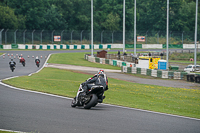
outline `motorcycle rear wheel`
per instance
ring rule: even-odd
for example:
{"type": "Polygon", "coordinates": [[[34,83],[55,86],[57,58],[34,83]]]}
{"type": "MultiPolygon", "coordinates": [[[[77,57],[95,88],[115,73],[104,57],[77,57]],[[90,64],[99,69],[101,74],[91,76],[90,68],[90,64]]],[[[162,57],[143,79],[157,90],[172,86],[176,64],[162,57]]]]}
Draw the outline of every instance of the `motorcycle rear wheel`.
{"type": "Polygon", "coordinates": [[[98,97],[94,94],[92,94],[91,97],[90,101],[88,103],[84,104],[84,109],[90,109],[91,107],[95,107],[93,106],[97,103],[98,97]]]}

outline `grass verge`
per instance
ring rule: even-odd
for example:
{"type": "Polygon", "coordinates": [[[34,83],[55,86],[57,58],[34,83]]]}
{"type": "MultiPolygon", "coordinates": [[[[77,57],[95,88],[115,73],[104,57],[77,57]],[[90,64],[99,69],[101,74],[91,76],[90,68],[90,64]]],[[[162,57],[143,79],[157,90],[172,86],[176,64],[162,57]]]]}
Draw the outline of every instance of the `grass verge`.
{"type": "Polygon", "coordinates": [[[76,53],[67,53],[55,54],[51,55],[50,60],[49,58],[48,63],[63,64],[75,65],[80,66],[85,66],[92,67],[101,68],[108,69],[121,70],[121,68],[116,66],[108,65],[97,63],[88,62],[88,61],[84,59],[84,54],[91,54],[87,52],[78,52],[76,53]]]}
{"type": "MultiPolygon", "coordinates": [[[[109,78],[109,90],[105,92],[106,97],[104,103],[119,105],[129,107],[142,109],[172,114],[190,117],[196,118],[200,118],[200,99],[199,94],[200,96],[200,90],[167,87],[163,87],[154,85],[147,85],[118,80],[109,78]]],[[[34,74],[31,76],[24,76],[7,80],[3,80],[4,83],[14,86],[26,89],[55,94],[63,96],[71,97],[75,96],[79,86],[79,84],[92,75],[85,74],[78,72],[73,71],[63,70],[52,68],[44,68],[40,73],[34,74]]]]}

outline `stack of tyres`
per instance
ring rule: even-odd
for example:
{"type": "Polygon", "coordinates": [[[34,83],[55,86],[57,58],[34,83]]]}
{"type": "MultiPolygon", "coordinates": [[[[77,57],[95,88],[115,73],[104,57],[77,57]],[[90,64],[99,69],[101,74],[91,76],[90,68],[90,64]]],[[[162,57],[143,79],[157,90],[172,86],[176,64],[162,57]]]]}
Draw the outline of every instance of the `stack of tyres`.
{"type": "Polygon", "coordinates": [[[195,76],[195,81],[196,83],[200,83],[200,74],[196,75],[195,76]]]}

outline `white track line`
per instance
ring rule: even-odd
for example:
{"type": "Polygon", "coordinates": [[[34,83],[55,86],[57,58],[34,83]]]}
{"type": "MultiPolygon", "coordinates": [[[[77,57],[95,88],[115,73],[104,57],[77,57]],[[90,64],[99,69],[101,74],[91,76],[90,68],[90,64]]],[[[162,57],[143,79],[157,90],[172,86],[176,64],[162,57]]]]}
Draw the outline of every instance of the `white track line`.
{"type": "Polygon", "coordinates": [[[39,72],[43,69],[51,55],[50,53],[48,56],[48,57],[42,67],[37,71],[33,73],[31,73],[27,76],[31,76],[31,75],[39,72]]]}
{"type": "Polygon", "coordinates": [[[27,132],[16,131],[10,130],[0,129],[0,131],[5,131],[10,132],[21,133],[25,133],[27,132]]]}

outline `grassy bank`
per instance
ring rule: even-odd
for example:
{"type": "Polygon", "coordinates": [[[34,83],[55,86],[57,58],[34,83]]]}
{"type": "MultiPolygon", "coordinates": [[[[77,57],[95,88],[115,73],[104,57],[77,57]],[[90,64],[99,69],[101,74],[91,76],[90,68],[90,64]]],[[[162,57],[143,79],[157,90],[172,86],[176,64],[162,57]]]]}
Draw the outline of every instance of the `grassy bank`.
{"type": "MultiPolygon", "coordinates": [[[[199,94],[200,96],[200,90],[186,89],[168,87],[164,87],[153,85],[147,85],[117,80],[115,79],[109,78],[109,90],[105,92],[106,98],[104,101],[104,103],[119,105],[136,108],[155,111],[160,112],[185,116],[197,118],[200,118],[200,99],[199,94]]],[[[26,89],[32,90],[49,93],[70,97],[74,97],[75,96],[79,86],[79,84],[89,77],[92,76],[91,75],[74,72],[52,68],[45,68],[39,73],[35,74],[31,76],[24,76],[17,78],[12,79],[3,81],[5,83],[10,84],[14,86],[26,89]]]]}
{"type": "Polygon", "coordinates": [[[63,64],[67,64],[74,65],[83,66],[94,67],[99,68],[110,69],[119,70],[122,68],[115,66],[109,65],[96,63],[88,62],[88,61],[84,59],[84,54],[90,54],[90,52],[80,53],[76,52],[78,53],[65,53],[57,54],[53,54],[48,61],[48,63],[63,64]]]}

